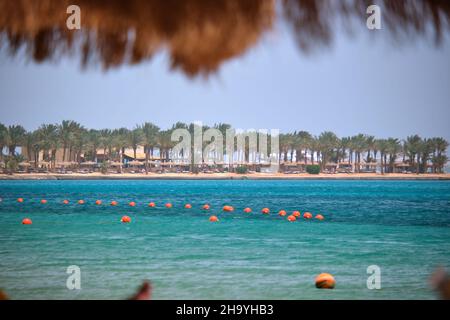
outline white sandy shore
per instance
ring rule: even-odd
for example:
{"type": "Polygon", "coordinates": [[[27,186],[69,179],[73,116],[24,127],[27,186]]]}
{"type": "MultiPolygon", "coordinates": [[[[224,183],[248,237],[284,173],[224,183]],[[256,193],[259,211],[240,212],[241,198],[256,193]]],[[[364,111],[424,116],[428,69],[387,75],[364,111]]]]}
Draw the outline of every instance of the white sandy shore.
{"type": "Polygon", "coordinates": [[[140,173],[134,174],[106,174],[96,173],[82,174],[78,173],[66,174],[43,174],[34,173],[32,174],[18,174],[10,175],[0,174],[0,180],[126,180],[130,179],[135,180],[247,180],[304,180],[313,179],[336,180],[430,180],[450,180],[450,174],[384,174],[384,175],[372,173],[347,174],[345,173],[312,175],[308,174],[286,174],[280,173],[276,174],[260,173],[245,174],[223,173],[215,173],[209,174],[201,173],[197,174],[183,173],[170,173],[158,174],[154,173],[144,174],[140,173]]]}

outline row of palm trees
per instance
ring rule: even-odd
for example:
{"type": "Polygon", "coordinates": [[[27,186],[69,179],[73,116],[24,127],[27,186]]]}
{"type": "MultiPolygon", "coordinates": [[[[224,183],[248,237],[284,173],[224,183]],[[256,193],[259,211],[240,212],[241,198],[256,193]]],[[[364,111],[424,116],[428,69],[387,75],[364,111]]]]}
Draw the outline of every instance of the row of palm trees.
{"type": "Polygon", "coordinates": [[[400,160],[404,163],[408,163],[414,172],[419,173],[423,173],[427,172],[430,161],[432,165],[431,170],[434,173],[443,173],[444,167],[448,161],[447,150],[449,144],[445,139],[440,137],[428,138],[422,138],[417,135],[412,135],[403,140],[396,138],[378,139],[371,135],[359,134],[354,136],[338,138],[333,132],[327,131],[322,133],[316,137],[305,131],[294,132],[280,135],[280,148],[282,152],[282,159],[285,161],[293,161],[295,153],[296,157],[296,161],[303,161],[307,165],[308,159],[314,164],[316,158],[322,169],[330,162],[337,163],[347,162],[351,164],[355,164],[355,170],[360,172],[362,160],[366,163],[377,162],[379,159],[381,173],[394,172],[396,161],[400,160]]]}
{"type": "MultiPolygon", "coordinates": [[[[58,124],[43,124],[37,130],[29,132],[19,125],[6,126],[0,123],[0,161],[4,160],[3,150],[7,149],[9,157],[14,157],[18,147],[25,148],[28,155],[34,155],[34,159],[26,159],[37,164],[39,153],[43,153],[44,159],[55,166],[57,150],[63,150],[63,161],[75,161],[79,163],[83,160],[97,161],[98,150],[103,150],[104,160],[115,160],[122,163],[126,148],[133,148],[135,160],[138,147],[143,145],[145,156],[145,168],[148,172],[151,159],[154,155],[155,149],[159,151],[160,158],[169,162],[175,142],[171,141],[171,135],[174,129],[184,128],[193,133],[195,124],[186,124],[179,121],[169,129],[163,130],[153,123],[147,122],[132,129],[123,128],[113,129],[88,129],[74,121],[65,120],[58,124]]],[[[279,139],[279,151],[278,156],[280,163],[293,162],[306,165],[311,164],[319,164],[323,171],[328,163],[340,163],[347,162],[355,165],[355,171],[359,171],[363,162],[367,163],[379,161],[382,173],[394,172],[396,162],[401,159],[403,163],[408,163],[415,173],[426,173],[431,162],[431,172],[442,173],[448,160],[446,152],[449,144],[445,139],[439,137],[431,138],[422,138],[417,135],[412,135],[403,140],[395,138],[378,139],[371,135],[359,134],[354,136],[338,138],[333,132],[327,131],[315,136],[305,131],[296,131],[292,133],[280,134],[279,139]]],[[[220,123],[213,126],[226,136],[226,130],[232,127],[228,124],[220,123]]],[[[247,161],[249,156],[247,148],[244,156],[247,161]]],[[[202,130],[207,130],[209,126],[202,126],[202,130]]],[[[271,141],[269,137],[269,150],[271,141]]]]}

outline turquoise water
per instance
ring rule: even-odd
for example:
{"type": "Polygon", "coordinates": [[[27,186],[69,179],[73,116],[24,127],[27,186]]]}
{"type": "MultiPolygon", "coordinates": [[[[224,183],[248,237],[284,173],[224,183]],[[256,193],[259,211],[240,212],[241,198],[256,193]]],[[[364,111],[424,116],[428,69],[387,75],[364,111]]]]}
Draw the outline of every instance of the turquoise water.
{"type": "Polygon", "coordinates": [[[144,278],[153,282],[155,299],[430,299],[435,297],[428,284],[429,274],[439,265],[450,268],[450,182],[446,181],[0,181],[0,287],[14,299],[119,299],[129,296],[144,278]],[[326,221],[298,221],[291,224],[276,214],[279,209],[307,211],[324,214],[326,221]],[[376,264],[381,268],[381,290],[370,290],[366,288],[367,266],[376,264]],[[333,273],[337,283],[335,290],[319,290],[314,287],[314,277],[321,272],[333,273]],[[78,265],[81,269],[81,290],[67,290],[66,285],[68,265],[78,265]],[[233,213],[221,213],[220,208],[227,203],[236,207],[233,213]],[[132,217],[132,224],[119,223],[124,213],[132,217]],[[212,213],[220,217],[220,223],[211,223],[207,220],[212,213]],[[270,207],[272,212],[268,217],[259,213],[262,207],[270,207]],[[20,225],[24,217],[32,218],[33,225],[20,225]],[[212,206],[209,214],[200,208],[205,202],[212,206]],[[243,214],[242,208],[253,207],[253,214],[243,214]],[[104,206],[94,206],[95,199],[104,199],[104,206]],[[157,202],[157,208],[149,208],[145,205],[151,201],[157,202]],[[112,199],[120,203],[116,208],[107,205],[112,199]],[[169,201],[175,206],[171,209],[164,208],[163,204],[169,201]],[[187,201],[193,205],[192,210],[182,208],[187,201]],[[85,199],[86,205],[76,205],[77,199],[85,199]],[[135,200],[138,207],[132,208],[126,204],[135,200]],[[16,202],[18,196],[26,199],[22,205],[16,202]],[[66,198],[72,201],[68,206],[60,204],[66,198]],[[49,201],[45,206],[38,202],[43,197],[49,201]]]}

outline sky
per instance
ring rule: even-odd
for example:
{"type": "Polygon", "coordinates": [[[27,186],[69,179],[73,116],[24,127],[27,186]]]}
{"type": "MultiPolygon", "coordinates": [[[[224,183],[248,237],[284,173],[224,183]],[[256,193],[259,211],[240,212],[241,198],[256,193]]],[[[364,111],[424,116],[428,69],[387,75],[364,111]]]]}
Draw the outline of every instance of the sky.
{"type": "Polygon", "coordinates": [[[397,47],[389,41],[385,30],[372,31],[372,36],[358,35],[354,38],[339,33],[331,49],[305,56],[297,47],[291,34],[282,25],[278,27],[242,56],[226,62],[217,73],[207,78],[190,79],[180,72],[170,72],[166,54],[162,52],[149,62],[131,67],[127,66],[105,72],[98,69],[81,70],[79,57],[67,58],[62,61],[37,64],[20,56],[11,59],[3,49],[0,53],[0,122],[7,125],[20,124],[30,131],[45,123],[58,123],[65,119],[78,121],[89,128],[133,127],[146,121],[153,122],[164,129],[178,121],[186,122],[199,121],[209,125],[220,122],[229,123],[239,129],[279,129],[283,132],[305,130],[317,135],[326,130],[334,131],[340,137],[364,132],[381,138],[394,137],[402,138],[416,133],[424,137],[442,136],[450,141],[450,40],[438,48],[423,40],[397,47]]]}

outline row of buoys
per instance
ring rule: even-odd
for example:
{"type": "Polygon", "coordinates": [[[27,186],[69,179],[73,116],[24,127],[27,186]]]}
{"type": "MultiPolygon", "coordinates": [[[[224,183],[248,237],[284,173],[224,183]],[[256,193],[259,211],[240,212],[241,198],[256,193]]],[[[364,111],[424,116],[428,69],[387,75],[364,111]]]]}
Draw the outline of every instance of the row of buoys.
{"type": "MultiPolygon", "coordinates": [[[[223,212],[233,212],[235,207],[226,204],[223,208],[223,212]]],[[[293,211],[292,216],[296,218],[302,217],[299,211],[293,211]]],[[[306,219],[312,219],[312,214],[306,211],[303,216],[306,219]]],[[[270,214],[270,208],[264,208],[260,211],[264,214],[270,214]]],[[[281,216],[286,216],[287,214],[286,210],[280,210],[278,214],[281,216]]],[[[202,207],[203,210],[210,210],[210,205],[205,203],[202,207]]],[[[246,213],[251,213],[253,209],[247,207],[242,210],[246,213]]],[[[111,201],[110,206],[118,206],[118,201],[111,201]]],[[[323,215],[319,214],[315,218],[319,220],[323,220],[324,219],[323,215]]],[[[156,204],[154,202],[150,202],[147,207],[156,207],[156,204]]],[[[192,205],[188,203],[183,207],[186,209],[191,209],[192,205]]],[[[129,202],[129,206],[134,207],[137,205],[134,201],[129,202]]],[[[170,203],[166,203],[165,206],[167,208],[171,208],[174,206],[170,203]]],[[[22,203],[24,202],[24,198],[18,198],[16,202],[22,203]]],[[[77,200],[79,205],[85,204],[85,200],[77,200]]],[[[42,199],[40,204],[47,204],[48,201],[46,199],[42,199]]],[[[102,200],[96,200],[95,203],[97,205],[102,205],[102,200]]],[[[63,204],[70,204],[69,200],[65,199],[67,200],[63,200],[63,204]]]]}
{"type": "MultiPolygon", "coordinates": [[[[292,214],[287,217],[287,221],[293,222],[302,217],[300,211],[293,211],[292,214]]],[[[234,206],[226,205],[221,209],[225,212],[234,212],[234,206]]],[[[308,219],[312,219],[313,215],[309,212],[305,212],[303,215],[303,218],[308,219]]],[[[270,209],[266,207],[261,210],[261,213],[266,215],[270,214],[270,209]]],[[[278,213],[279,216],[284,217],[288,214],[285,210],[280,210],[278,213]]],[[[321,214],[316,214],[315,218],[320,221],[324,220],[324,216],[321,214]]],[[[217,222],[220,220],[215,216],[211,216],[210,219],[211,222],[217,222]]],[[[204,204],[202,207],[203,210],[210,210],[210,204],[204,204]]],[[[242,210],[246,213],[251,213],[253,209],[247,207],[242,210]]],[[[133,201],[129,202],[129,207],[135,207],[137,204],[133,201]]],[[[188,203],[183,207],[186,209],[192,209],[192,205],[188,203]]],[[[119,202],[115,201],[111,201],[110,206],[117,206],[119,202]]],[[[170,202],[165,204],[165,208],[172,208],[173,206],[170,202]]],[[[95,203],[97,206],[102,205],[102,200],[96,200],[95,203]]],[[[153,201],[148,204],[149,207],[156,207],[156,205],[153,201]]],[[[77,203],[81,205],[85,204],[85,200],[78,200],[77,203]]],[[[24,198],[18,198],[16,202],[22,203],[24,202],[24,198]]],[[[40,204],[46,204],[48,200],[42,199],[40,204]]],[[[70,204],[69,200],[65,199],[67,200],[63,200],[63,204],[70,204]]],[[[125,216],[127,221],[121,221],[124,222],[130,222],[131,220],[129,217],[125,216]]],[[[25,224],[32,224],[30,223],[22,223],[25,224]]]]}

